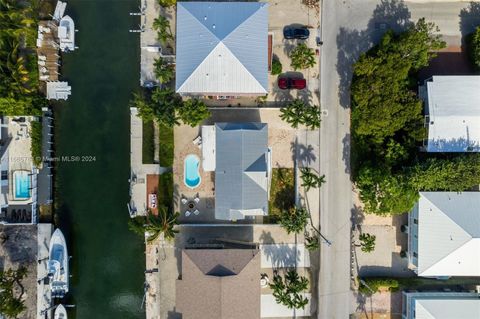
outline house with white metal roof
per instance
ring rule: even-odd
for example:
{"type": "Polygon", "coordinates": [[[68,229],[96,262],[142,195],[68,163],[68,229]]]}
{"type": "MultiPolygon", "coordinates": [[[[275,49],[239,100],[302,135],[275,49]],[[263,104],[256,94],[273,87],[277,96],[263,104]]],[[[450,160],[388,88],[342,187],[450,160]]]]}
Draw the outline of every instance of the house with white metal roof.
{"type": "Polygon", "coordinates": [[[475,292],[403,292],[403,302],[402,319],[461,319],[480,318],[480,294],[475,292]]]}
{"type": "Polygon", "coordinates": [[[420,276],[442,278],[454,276],[480,276],[480,192],[420,192],[420,198],[409,215],[408,238],[408,254],[410,267],[420,276]]]}
{"type": "Polygon", "coordinates": [[[215,218],[222,220],[235,220],[244,219],[250,216],[264,216],[268,214],[268,198],[269,180],[271,173],[271,158],[268,146],[268,125],[264,123],[215,123],[215,218]]]}
{"type": "Polygon", "coordinates": [[[268,4],[260,2],[177,2],[176,37],[176,92],[182,95],[209,96],[258,96],[267,94],[268,90],[268,4]]]}
{"type": "Polygon", "coordinates": [[[422,85],[419,89],[419,93],[425,103],[426,124],[428,128],[428,138],[424,149],[428,152],[480,152],[480,76],[433,76],[422,85]]]}

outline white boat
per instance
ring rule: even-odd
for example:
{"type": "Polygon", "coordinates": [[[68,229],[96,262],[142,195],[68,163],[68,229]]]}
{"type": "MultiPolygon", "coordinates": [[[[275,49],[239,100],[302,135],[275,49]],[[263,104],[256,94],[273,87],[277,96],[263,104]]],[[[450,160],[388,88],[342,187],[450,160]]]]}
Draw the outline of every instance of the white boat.
{"type": "Polygon", "coordinates": [[[66,242],[63,234],[60,229],[56,229],[51,238],[49,248],[49,262],[48,264],[50,284],[52,295],[54,297],[62,298],[68,292],[69,288],[69,270],[68,263],[69,259],[66,242]]]}
{"type": "Polygon", "coordinates": [[[58,30],[58,36],[60,44],[60,49],[62,52],[66,52],[75,50],[75,28],[73,19],[70,16],[66,15],[60,19],[58,30]]]}
{"type": "Polygon", "coordinates": [[[54,314],[54,319],[67,319],[67,313],[65,307],[61,304],[59,304],[56,308],[54,314]]]}

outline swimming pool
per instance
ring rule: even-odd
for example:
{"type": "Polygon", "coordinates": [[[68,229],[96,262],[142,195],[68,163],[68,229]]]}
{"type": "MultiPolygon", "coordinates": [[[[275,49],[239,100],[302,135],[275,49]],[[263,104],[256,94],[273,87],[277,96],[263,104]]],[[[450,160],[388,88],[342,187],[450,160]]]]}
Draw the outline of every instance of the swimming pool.
{"type": "Polygon", "coordinates": [[[14,185],[14,189],[15,199],[26,199],[30,198],[31,179],[29,175],[29,172],[24,170],[13,171],[14,185]]]}
{"type": "Polygon", "coordinates": [[[184,161],[184,182],[187,187],[192,188],[192,189],[197,187],[200,183],[201,182],[201,178],[199,172],[200,166],[199,168],[200,162],[200,161],[199,157],[193,154],[187,155],[184,161]]]}

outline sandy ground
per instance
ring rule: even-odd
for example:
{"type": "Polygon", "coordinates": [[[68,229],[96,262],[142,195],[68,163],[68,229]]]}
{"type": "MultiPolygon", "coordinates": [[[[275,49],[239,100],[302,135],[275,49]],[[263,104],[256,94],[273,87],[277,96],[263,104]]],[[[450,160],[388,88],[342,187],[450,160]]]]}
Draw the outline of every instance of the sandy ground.
{"type": "MultiPolygon", "coordinates": [[[[21,282],[24,290],[22,298],[27,309],[17,318],[22,319],[36,318],[37,296],[37,229],[36,225],[26,225],[6,226],[0,225],[0,270],[17,269],[22,265],[28,268],[27,276],[21,282]]],[[[16,293],[20,294],[22,289],[17,289],[16,293]]]]}

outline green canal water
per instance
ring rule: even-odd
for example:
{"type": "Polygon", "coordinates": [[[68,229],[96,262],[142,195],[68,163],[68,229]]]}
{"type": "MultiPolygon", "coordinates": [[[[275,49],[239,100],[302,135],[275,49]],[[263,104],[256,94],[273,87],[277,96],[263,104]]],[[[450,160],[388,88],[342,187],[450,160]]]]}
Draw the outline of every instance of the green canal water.
{"type": "Polygon", "coordinates": [[[138,11],[139,0],[69,0],[66,13],[74,19],[77,28],[76,39],[77,51],[64,55],[62,71],[64,79],[68,80],[73,89],[69,101],[55,108],[56,156],[80,156],[80,160],[57,162],[56,181],[56,220],[66,235],[72,258],[70,265],[72,276],[68,303],[76,304],[75,308],[69,310],[69,316],[79,319],[144,318],[145,314],[141,307],[143,292],[145,261],[144,249],[141,239],[128,230],[128,214],[127,210],[129,167],[129,111],[128,104],[132,91],[139,87],[139,35],[127,31],[138,27],[139,17],[130,16],[129,12],[138,11]]]}

